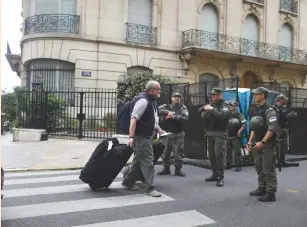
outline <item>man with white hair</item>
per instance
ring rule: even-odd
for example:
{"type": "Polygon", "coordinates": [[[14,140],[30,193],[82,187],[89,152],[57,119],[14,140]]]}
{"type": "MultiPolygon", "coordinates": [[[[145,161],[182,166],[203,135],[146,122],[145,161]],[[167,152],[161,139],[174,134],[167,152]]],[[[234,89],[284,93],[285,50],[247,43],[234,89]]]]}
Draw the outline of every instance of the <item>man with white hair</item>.
{"type": "Polygon", "coordinates": [[[156,101],[160,96],[160,84],[156,81],[149,81],[146,85],[144,91],[134,98],[132,105],[133,110],[132,111],[129,132],[129,140],[128,145],[134,147],[134,158],[129,171],[122,183],[122,185],[128,189],[138,189],[137,185],[135,185],[134,174],[141,169],[143,175],[145,180],[146,185],[145,194],[154,197],[160,197],[161,193],[156,190],[152,180],[154,180],[153,151],[152,143],[153,137],[156,130],[159,134],[166,133],[160,127],[158,123],[159,121],[157,110],[157,105],[156,101]]]}

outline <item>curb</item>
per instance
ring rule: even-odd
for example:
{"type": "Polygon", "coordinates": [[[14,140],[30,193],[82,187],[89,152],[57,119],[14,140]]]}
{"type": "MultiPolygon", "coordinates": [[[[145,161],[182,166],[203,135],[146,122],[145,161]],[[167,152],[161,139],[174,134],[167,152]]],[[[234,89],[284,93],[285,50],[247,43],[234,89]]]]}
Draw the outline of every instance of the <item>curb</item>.
{"type": "MultiPolygon", "coordinates": [[[[4,169],[4,171],[9,173],[9,172],[13,173],[14,172],[37,172],[42,171],[40,172],[47,171],[52,171],[69,170],[81,170],[84,168],[82,167],[61,167],[57,168],[44,168],[40,169],[34,168],[36,169],[27,168],[21,169],[23,168],[15,169],[4,169]]],[[[156,164],[157,165],[161,165],[163,161],[159,160],[158,161],[156,164]]],[[[126,163],[124,167],[125,167],[131,164],[132,163],[126,163]]]]}

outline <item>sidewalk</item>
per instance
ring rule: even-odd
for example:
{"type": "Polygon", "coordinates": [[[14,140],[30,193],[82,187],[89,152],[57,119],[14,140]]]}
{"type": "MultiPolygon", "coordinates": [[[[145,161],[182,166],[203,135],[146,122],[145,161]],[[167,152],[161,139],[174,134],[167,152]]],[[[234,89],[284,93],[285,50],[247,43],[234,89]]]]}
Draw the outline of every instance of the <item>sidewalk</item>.
{"type": "MultiPolygon", "coordinates": [[[[47,141],[35,142],[12,142],[12,134],[7,134],[2,136],[2,166],[4,170],[23,170],[62,169],[74,169],[83,168],[90,157],[92,153],[99,143],[99,142],[75,140],[51,139],[47,141]]],[[[131,163],[133,155],[128,162],[131,163]]]]}

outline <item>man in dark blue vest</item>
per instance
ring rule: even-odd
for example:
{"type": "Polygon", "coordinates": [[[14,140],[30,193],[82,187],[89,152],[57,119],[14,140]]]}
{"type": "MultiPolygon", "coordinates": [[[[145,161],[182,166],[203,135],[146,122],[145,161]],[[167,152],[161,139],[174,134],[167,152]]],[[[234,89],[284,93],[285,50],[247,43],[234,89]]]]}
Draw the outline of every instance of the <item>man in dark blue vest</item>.
{"type": "Polygon", "coordinates": [[[156,131],[160,134],[165,133],[158,124],[159,120],[156,101],[160,96],[160,84],[156,81],[149,81],[145,87],[145,91],[141,93],[136,97],[134,99],[132,105],[132,111],[129,132],[129,140],[128,145],[134,147],[134,158],[129,171],[125,179],[123,180],[122,185],[128,189],[138,189],[137,185],[134,184],[135,181],[134,178],[135,173],[141,169],[143,175],[145,180],[146,185],[145,194],[154,197],[160,197],[161,193],[155,190],[155,187],[153,183],[154,177],[153,154],[153,150],[152,143],[153,137],[156,131]]]}

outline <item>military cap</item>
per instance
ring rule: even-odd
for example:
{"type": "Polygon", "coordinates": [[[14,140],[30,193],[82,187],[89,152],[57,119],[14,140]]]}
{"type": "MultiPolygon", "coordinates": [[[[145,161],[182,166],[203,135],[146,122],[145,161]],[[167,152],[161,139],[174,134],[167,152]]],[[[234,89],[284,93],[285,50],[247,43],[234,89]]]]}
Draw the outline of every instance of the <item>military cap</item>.
{"type": "Polygon", "coordinates": [[[172,95],[172,97],[177,96],[181,97],[181,94],[178,92],[173,92],[172,95]]]}
{"type": "Polygon", "coordinates": [[[288,98],[287,98],[282,94],[281,94],[277,96],[277,101],[280,100],[288,100],[288,98]]]}
{"type": "Polygon", "coordinates": [[[233,101],[229,102],[229,105],[232,106],[238,106],[239,104],[240,103],[236,101],[233,101]]]}
{"type": "Polygon", "coordinates": [[[263,87],[258,87],[257,89],[252,92],[255,94],[265,94],[263,95],[267,97],[269,93],[269,90],[263,87]]]}
{"type": "Polygon", "coordinates": [[[211,92],[208,94],[214,95],[221,94],[222,93],[222,89],[220,88],[213,88],[211,92]]]}

